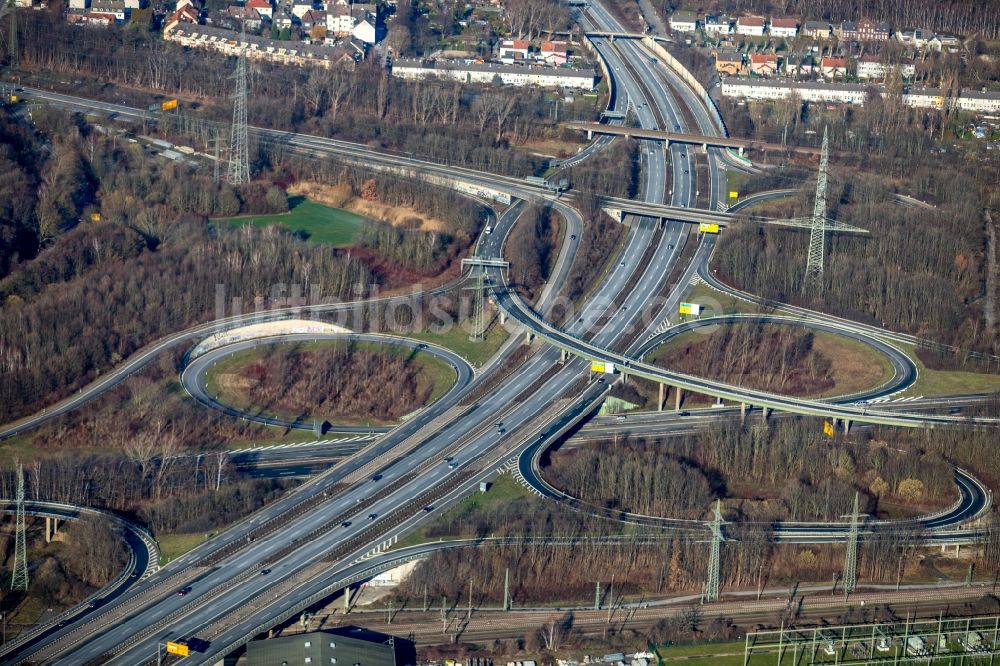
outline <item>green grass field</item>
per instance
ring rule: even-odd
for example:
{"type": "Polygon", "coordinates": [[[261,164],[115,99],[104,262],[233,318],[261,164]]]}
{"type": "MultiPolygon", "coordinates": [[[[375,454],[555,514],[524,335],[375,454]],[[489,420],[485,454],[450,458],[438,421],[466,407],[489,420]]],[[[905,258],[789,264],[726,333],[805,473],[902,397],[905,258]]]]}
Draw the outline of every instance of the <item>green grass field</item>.
{"type": "Polygon", "coordinates": [[[430,331],[423,331],[411,334],[410,337],[447,348],[451,350],[468,361],[474,367],[480,367],[494,355],[509,335],[508,331],[496,321],[487,330],[485,340],[477,342],[469,339],[469,333],[463,326],[452,326],[446,331],[438,333],[430,331]]]}
{"type": "Polygon", "coordinates": [[[900,395],[904,397],[917,396],[939,396],[970,393],[1000,391],[1000,375],[995,375],[955,370],[928,370],[917,356],[915,346],[896,343],[897,347],[913,359],[918,369],[918,378],[912,386],[900,395]]]}
{"type": "Polygon", "coordinates": [[[311,242],[333,245],[338,247],[349,246],[355,242],[362,225],[369,221],[365,218],[346,211],[325,206],[299,196],[289,198],[290,209],[288,213],[271,215],[247,216],[223,220],[234,227],[249,224],[261,227],[277,224],[291,232],[300,234],[311,242]]]}

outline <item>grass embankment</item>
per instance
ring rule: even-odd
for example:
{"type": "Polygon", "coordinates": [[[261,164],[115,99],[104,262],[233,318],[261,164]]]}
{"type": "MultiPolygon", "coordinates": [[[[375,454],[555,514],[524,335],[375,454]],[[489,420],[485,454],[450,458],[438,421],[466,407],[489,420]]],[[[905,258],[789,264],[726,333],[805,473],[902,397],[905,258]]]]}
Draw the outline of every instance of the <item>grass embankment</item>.
{"type": "Polygon", "coordinates": [[[918,369],[918,377],[914,384],[898,396],[902,397],[921,396],[925,397],[1000,391],[1000,375],[995,375],[956,370],[935,370],[927,369],[923,362],[917,357],[915,345],[896,344],[897,347],[913,359],[918,369]]]}
{"type": "MultiPolygon", "coordinates": [[[[248,368],[268,357],[276,345],[264,345],[227,356],[219,360],[206,375],[206,389],[212,395],[218,396],[220,401],[237,409],[251,411],[263,415],[293,420],[299,416],[262,410],[250,400],[247,390],[241,379],[247,376],[248,368]]],[[[402,347],[365,342],[352,343],[352,348],[361,351],[371,351],[399,358],[405,358],[417,366],[417,396],[428,391],[428,397],[421,407],[425,407],[438,399],[456,382],[455,370],[445,361],[429,353],[402,347]]],[[[344,424],[391,425],[396,421],[362,417],[338,417],[329,421],[344,424]]],[[[342,341],[313,341],[296,344],[296,350],[306,352],[346,344],[342,341]]],[[[304,413],[309,410],[310,405],[303,405],[304,413]]],[[[309,435],[301,437],[298,441],[310,439],[309,435]]],[[[296,440],[283,438],[282,443],[296,440]]]]}
{"type": "Polygon", "coordinates": [[[362,216],[343,210],[326,206],[309,200],[302,196],[291,196],[289,200],[290,211],[283,214],[237,217],[228,219],[223,221],[233,226],[249,224],[260,227],[276,224],[293,233],[302,234],[308,241],[340,247],[352,245],[355,241],[362,225],[369,221],[362,216]]]}
{"type": "Polygon", "coordinates": [[[477,491],[469,495],[440,515],[434,520],[400,540],[393,548],[397,550],[404,547],[415,545],[431,540],[471,537],[476,535],[470,534],[455,534],[448,537],[436,536],[432,539],[427,536],[428,531],[434,528],[435,524],[447,524],[453,518],[473,514],[479,511],[487,511],[495,507],[508,504],[516,500],[530,496],[528,490],[514,480],[513,476],[509,474],[503,474],[494,478],[486,493],[477,491]]]}
{"type": "Polygon", "coordinates": [[[497,351],[507,339],[510,333],[495,320],[487,329],[485,339],[481,341],[474,341],[469,339],[469,332],[463,326],[453,326],[442,332],[435,332],[427,330],[411,334],[410,337],[447,348],[454,352],[469,362],[472,366],[477,368],[483,366],[497,351]]]}
{"type": "Polygon", "coordinates": [[[163,565],[183,555],[207,540],[206,535],[210,538],[222,531],[217,529],[207,533],[186,534],[159,534],[156,538],[160,551],[160,558],[159,563],[163,565]]]}

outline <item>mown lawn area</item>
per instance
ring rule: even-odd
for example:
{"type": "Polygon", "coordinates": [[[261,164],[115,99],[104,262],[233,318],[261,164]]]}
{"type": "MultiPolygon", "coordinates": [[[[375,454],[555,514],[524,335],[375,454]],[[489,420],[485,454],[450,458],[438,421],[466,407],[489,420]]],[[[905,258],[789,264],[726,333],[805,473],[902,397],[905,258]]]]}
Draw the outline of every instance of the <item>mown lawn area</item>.
{"type": "Polygon", "coordinates": [[[301,196],[294,196],[289,198],[290,209],[288,213],[270,215],[244,216],[222,220],[234,227],[249,224],[261,227],[277,224],[291,232],[299,234],[310,242],[327,244],[339,247],[352,245],[356,240],[362,225],[369,221],[366,218],[344,210],[329,207],[309,200],[301,196]]]}

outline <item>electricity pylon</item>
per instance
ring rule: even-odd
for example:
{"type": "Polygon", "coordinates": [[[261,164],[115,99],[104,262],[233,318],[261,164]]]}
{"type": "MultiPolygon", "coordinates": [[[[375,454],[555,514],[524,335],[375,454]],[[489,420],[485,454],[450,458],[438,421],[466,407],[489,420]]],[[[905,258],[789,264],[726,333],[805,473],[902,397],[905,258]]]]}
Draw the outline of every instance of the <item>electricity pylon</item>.
{"type": "Polygon", "coordinates": [[[9,22],[10,36],[8,44],[9,48],[9,61],[8,65],[11,67],[17,67],[19,63],[18,60],[18,36],[16,19],[17,13],[15,0],[9,0],[9,11],[10,17],[9,22]]]}
{"type": "Polygon", "coordinates": [[[704,597],[705,602],[718,601],[720,589],[721,545],[725,540],[722,530],[723,523],[720,508],[721,500],[717,500],[714,510],[714,517],[709,526],[711,533],[711,546],[708,567],[708,577],[704,597]]]}
{"type": "Polygon", "coordinates": [[[241,34],[241,43],[235,76],[235,86],[230,148],[230,159],[228,175],[229,182],[235,184],[250,182],[247,105],[248,98],[247,79],[247,46],[245,26],[245,22],[241,34]]]}
{"type": "Polygon", "coordinates": [[[816,191],[816,195],[812,220],[805,279],[803,283],[803,292],[812,295],[821,295],[823,290],[823,281],[825,246],[826,218],[826,201],[828,150],[828,128],[824,128],[824,132],[816,191]]]}
{"type": "MultiPolygon", "coordinates": [[[[471,328],[469,336],[469,340],[474,341],[482,341],[485,335],[485,292],[486,288],[485,279],[485,268],[481,267],[473,277],[474,281],[473,286],[466,288],[473,291],[473,304],[471,315],[471,328]]],[[[476,271],[476,267],[473,267],[473,271],[476,271]]]]}
{"type": "Polygon", "coordinates": [[[16,499],[16,527],[15,548],[11,589],[27,591],[29,582],[26,552],[26,533],[24,499],[25,492],[23,467],[19,465],[18,470],[18,485],[16,499]]]}
{"type": "Polygon", "coordinates": [[[856,492],[854,500],[853,511],[850,515],[850,524],[846,548],[844,569],[843,576],[843,588],[845,594],[849,594],[854,591],[857,581],[857,557],[859,534],[859,530],[862,514],[860,514],[859,499],[859,494],[856,492]]]}

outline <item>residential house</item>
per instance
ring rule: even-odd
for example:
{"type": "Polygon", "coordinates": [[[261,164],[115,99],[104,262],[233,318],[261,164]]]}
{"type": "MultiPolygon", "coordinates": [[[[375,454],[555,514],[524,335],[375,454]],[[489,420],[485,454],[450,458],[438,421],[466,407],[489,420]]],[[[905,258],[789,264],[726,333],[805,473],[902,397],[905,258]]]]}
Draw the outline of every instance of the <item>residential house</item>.
{"type": "Polygon", "coordinates": [[[810,102],[833,102],[863,105],[868,95],[867,88],[854,84],[830,83],[820,83],[807,81],[799,82],[777,79],[734,79],[724,78],[722,82],[721,90],[723,96],[740,98],[750,100],[767,100],[786,99],[794,95],[800,100],[810,102]]]}
{"type": "Polygon", "coordinates": [[[825,40],[830,39],[831,35],[831,27],[829,23],[824,21],[807,21],[803,27],[803,35],[816,39],[825,40]]]}
{"type": "Polygon", "coordinates": [[[905,30],[896,33],[896,40],[905,45],[920,48],[924,48],[933,36],[932,32],[920,29],[913,30],[905,30]]]}
{"type": "Polygon", "coordinates": [[[70,9],[83,10],[87,9],[89,5],[89,0],[68,0],[68,6],[70,9]]]}
{"type": "Polygon", "coordinates": [[[260,29],[262,21],[260,16],[257,11],[248,7],[234,6],[228,6],[224,13],[231,19],[245,25],[247,30],[255,31],[260,29]]]}
{"type": "Polygon", "coordinates": [[[192,25],[198,23],[198,12],[189,2],[180,9],[172,13],[164,20],[163,29],[164,33],[168,33],[180,24],[185,24],[192,25]]]}
{"type": "Polygon", "coordinates": [[[848,63],[847,59],[842,57],[824,57],[821,59],[820,74],[825,78],[842,78],[846,76],[848,63]]]}
{"type": "Polygon", "coordinates": [[[511,64],[515,61],[528,59],[530,43],[528,40],[503,40],[499,47],[498,59],[506,64],[511,64]]]}
{"type": "Polygon", "coordinates": [[[858,59],[857,66],[857,74],[858,78],[868,80],[876,79],[880,80],[885,79],[894,68],[898,68],[900,76],[905,79],[912,79],[915,74],[915,64],[911,61],[905,61],[893,64],[885,64],[879,57],[872,54],[865,54],[858,59]]]}
{"type": "Polygon", "coordinates": [[[928,48],[939,52],[946,49],[950,52],[956,52],[961,45],[961,41],[958,37],[939,33],[934,35],[927,43],[928,48]]]}
{"type": "Polygon", "coordinates": [[[864,18],[857,22],[858,39],[861,41],[886,41],[890,38],[891,32],[891,26],[885,22],[876,22],[870,19],[864,18]]]}
{"type": "Polygon", "coordinates": [[[354,28],[355,22],[350,6],[338,4],[333,6],[327,5],[327,28],[328,34],[339,37],[345,37],[350,35],[354,28]]]}
{"type": "Polygon", "coordinates": [[[491,63],[468,63],[464,60],[424,60],[417,58],[396,58],[392,64],[392,76],[411,80],[435,78],[471,83],[493,83],[498,81],[505,85],[580,89],[590,91],[593,87],[596,76],[595,70],[557,67],[495,64],[491,63]]]}
{"type": "Polygon", "coordinates": [[[211,27],[183,25],[164,35],[165,40],[173,41],[187,47],[212,49],[227,55],[237,55],[245,50],[248,59],[266,61],[287,65],[309,65],[328,68],[341,64],[354,64],[354,57],[350,49],[316,44],[275,41],[262,37],[250,35],[244,37],[229,30],[211,27]]]}
{"type": "Polygon", "coordinates": [[[788,54],[783,59],[783,67],[785,74],[794,77],[812,77],[816,70],[815,61],[813,57],[808,54],[801,56],[793,54],[788,54]]]}
{"type": "Polygon", "coordinates": [[[315,26],[321,26],[325,30],[327,23],[327,16],[325,11],[312,9],[302,16],[300,20],[302,28],[307,31],[311,31],[315,26]]]}
{"type": "MultiPolygon", "coordinates": [[[[127,11],[124,0],[91,0],[90,7],[90,13],[108,16],[113,16],[115,23],[122,23],[126,19],[127,11]]],[[[104,20],[99,17],[96,17],[99,23],[104,23],[104,20]]]]}
{"type": "MultiPolygon", "coordinates": [[[[377,8],[374,4],[360,3],[351,5],[340,3],[335,4],[327,3],[327,32],[336,37],[350,37],[354,35],[355,29],[361,22],[367,21],[372,29],[377,27],[377,8]]],[[[362,28],[361,32],[368,34],[368,28],[362,28]]]]}
{"type": "Polygon", "coordinates": [[[834,27],[833,31],[835,36],[842,41],[857,41],[860,39],[860,35],[858,31],[858,24],[855,22],[845,20],[834,27]]]}
{"type": "Polygon", "coordinates": [[[704,31],[709,34],[724,35],[729,35],[732,31],[732,21],[728,16],[722,15],[706,15],[703,25],[704,31]]]}
{"type": "Polygon", "coordinates": [[[799,28],[798,20],[794,18],[772,18],[770,22],[769,32],[772,37],[779,38],[793,38],[797,36],[799,28]]]}
{"type": "Polygon", "coordinates": [[[749,56],[750,63],[749,65],[750,73],[759,76],[772,76],[777,72],[778,66],[778,59],[776,54],[772,53],[756,53],[749,56]]]}
{"type": "Polygon", "coordinates": [[[676,12],[670,16],[669,23],[670,29],[675,32],[693,32],[697,30],[699,21],[696,15],[691,12],[676,12]]]}
{"type": "Polygon", "coordinates": [[[717,51],[715,54],[715,69],[720,75],[731,76],[738,76],[746,73],[746,68],[744,62],[744,57],[742,53],[737,51],[717,51]]]}
{"type": "Polygon", "coordinates": [[[281,11],[272,15],[272,25],[279,30],[291,29],[293,25],[293,20],[291,15],[284,11],[281,11]]]}
{"type": "Polygon", "coordinates": [[[968,111],[986,113],[996,113],[1000,112],[1000,94],[975,91],[966,91],[962,90],[957,105],[961,110],[968,111]]]}
{"type": "Polygon", "coordinates": [[[315,8],[312,2],[308,0],[295,0],[292,6],[292,15],[301,20],[302,16],[307,12],[315,8]]]}
{"type": "Polygon", "coordinates": [[[374,19],[370,17],[366,17],[356,23],[351,33],[353,38],[367,44],[375,44],[377,40],[377,33],[374,19]]]}
{"type": "Polygon", "coordinates": [[[765,31],[765,21],[762,17],[750,16],[742,16],[737,20],[736,27],[736,34],[752,36],[763,36],[765,31]]]}
{"type": "Polygon", "coordinates": [[[273,14],[273,9],[270,0],[248,0],[245,5],[248,9],[252,9],[256,11],[260,17],[270,20],[273,14]]]}
{"type": "Polygon", "coordinates": [[[909,88],[903,96],[904,103],[910,106],[921,108],[927,108],[944,109],[945,93],[939,89],[919,88],[909,88]]]}
{"type": "MultiPolygon", "coordinates": [[[[796,82],[774,79],[743,79],[723,78],[721,88],[723,96],[755,100],[785,99],[794,95],[803,101],[816,102],[834,102],[863,105],[870,93],[885,95],[885,91],[875,84],[854,84],[826,82],[796,82]]],[[[975,112],[1000,112],[1000,93],[964,91],[957,95],[952,95],[939,89],[911,88],[902,93],[902,102],[912,107],[941,109],[946,107],[975,112]]]]}
{"type": "Polygon", "coordinates": [[[542,60],[549,64],[556,65],[564,65],[568,60],[568,52],[566,42],[542,42],[540,49],[540,56],[542,60]]]}

